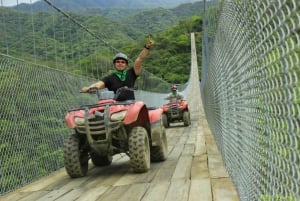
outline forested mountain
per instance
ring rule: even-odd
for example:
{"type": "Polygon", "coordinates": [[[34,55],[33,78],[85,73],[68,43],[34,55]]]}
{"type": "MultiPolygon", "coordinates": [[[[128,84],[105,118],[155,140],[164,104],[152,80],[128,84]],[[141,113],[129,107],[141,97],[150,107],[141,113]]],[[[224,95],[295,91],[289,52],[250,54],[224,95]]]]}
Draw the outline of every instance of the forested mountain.
{"type": "MultiPolygon", "coordinates": [[[[70,12],[69,15],[73,18],[77,20],[91,31],[108,42],[114,47],[128,54],[129,58],[135,58],[144,43],[147,36],[151,34],[155,42],[155,45],[147,61],[144,65],[147,70],[159,76],[172,83],[183,83],[187,81],[189,73],[190,61],[190,32],[201,32],[201,17],[203,2],[196,2],[198,3],[184,4],[172,9],[159,8],[136,11],[126,16],[122,13],[114,13],[114,18],[111,12],[107,12],[106,17],[98,13],[87,14],[70,12]]],[[[78,34],[78,26],[68,23],[69,29],[73,30],[70,35],[66,35],[61,38],[57,35],[53,42],[53,33],[63,29],[65,22],[61,22],[62,17],[59,13],[40,12],[32,13],[19,11],[14,9],[0,8],[2,15],[6,17],[6,25],[5,29],[0,28],[0,34],[9,41],[10,53],[15,52],[17,57],[18,50],[21,46],[24,52],[29,55],[34,54],[32,46],[32,27],[31,22],[35,19],[39,19],[37,24],[35,24],[35,44],[43,44],[45,40],[49,46],[46,50],[41,47],[36,47],[36,54],[41,55],[46,51],[48,61],[54,60],[55,53],[63,55],[64,47],[73,46],[77,47],[84,46],[96,46],[91,41],[87,41],[78,34]],[[22,36],[20,39],[20,32],[14,28],[19,24],[22,24],[22,36]],[[50,47],[53,45],[62,43],[65,42],[64,46],[50,47]],[[53,23],[60,26],[53,27],[53,23]],[[75,37],[77,41],[70,39],[75,37]]],[[[1,44],[5,40],[0,40],[0,52],[6,52],[6,44],[1,44]]],[[[84,62],[88,69],[94,66],[88,61],[78,61],[81,65],[84,62]]],[[[93,53],[86,51],[80,54],[88,56],[93,53]]],[[[197,40],[200,46],[200,35],[197,40]]],[[[51,63],[44,64],[51,67],[51,63]]],[[[102,57],[108,55],[98,55],[102,57]]],[[[65,56],[62,61],[69,56],[65,56]]],[[[79,73],[77,68],[76,73],[79,73]]]]}
{"type": "MultiPolygon", "coordinates": [[[[167,8],[172,8],[184,3],[188,3],[199,2],[199,0],[71,0],[73,1],[67,0],[50,0],[50,2],[54,4],[60,8],[67,11],[79,11],[83,12],[87,9],[94,8],[122,8],[131,9],[152,8],[162,7],[167,8]]],[[[49,10],[49,6],[42,0],[32,4],[22,4],[18,5],[18,8],[24,10],[29,9],[42,11],[40,10],[49,10]]]]}

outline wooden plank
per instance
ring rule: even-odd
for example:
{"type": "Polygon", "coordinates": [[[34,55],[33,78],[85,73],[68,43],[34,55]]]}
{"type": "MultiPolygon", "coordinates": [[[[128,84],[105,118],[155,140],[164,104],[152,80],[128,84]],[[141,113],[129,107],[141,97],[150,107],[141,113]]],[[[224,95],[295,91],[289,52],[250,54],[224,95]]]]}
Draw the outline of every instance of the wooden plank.
{"type": "Polygon", "coordinates": [[[208,166],[208,159],[207,155],[203,155],[201,156],[193,157],[193,159],[191,169],[191,178],[197,180],[197,179],[201,179],[210,178],[210,176],[208,166]]]}
{"type": "Polygon", "coordinates": [[[161,167],[157,173],[155,177],[152,181],[152,183],[169,182],[171,179],[174,173],[176,167],[177,161],[178,160],[168,160],[163,162],[161,167]]]}
{"type": "Polygon", "coordinates": [[[96,200],[110,188],[107,186],[97,186],[93,188],[86,188],[86,190],[75,200],[80,201],[94,201],[96,200]]]}
{"type": "Polygon", "coordinates": [[[171,151],[175,145],[176,147],[181,138],[182,134],[182,132],[176,132],[177,130],[173,128],[168,128],[166,129],[167,141],[168,145],[170,148],[171,151]]]}
{"type": "MultiPolygon", "coordinates": [[[[68,176],[66,171],[65,168],[62,168],[58,170],[47,176],[43,177],[40,179],[34,182],[19,189],[18,191],[23,192],[35,192],[40,190],[44,190],[45,191],[55,189],[59,189],[62,187],[64,187],[69,184],[72,179],[68,176]]],[[[84,181],[88,179],[86,178],[78,178],[78,180],[76,180],[79,184],[84,181]]],[[[93,170],[93,166],[90,162],[89,164],[89,172],[92,168],[93,170]]]]}
{"type": "Polygon", "coordinates": [[[190,130],[188,131],[186,131],[188,135],[188,138],[186,142],[186,145],[193,145],[193,150],[191,151],[193,151],[192,155],[195,151],[195,148],[197,145],[196,146],[197,142],[197,137],[199,130],[197,127],[196,121],[195,123],[193,122],[194,123],[189,126],[190,130]]]}
{"type": "MultiPolygon", "coordinates": [[[[79,177],[81,178],[72,179],[74,178],[69,178],[66,180],[70,181],[66,184],[60,187],[59,189],[62,190],[68,191],[79,187],[82,186],[83,183],[87,181],[89,177],[79,177]]],[[[56,189],[58,188],[53,188],[56,189]]]]}
{"type": "Polygon", "coordinates": [[[214,139],[212,135],[205,135],[206,146],[207,152],[210,155],[215,155],[219,154],[219,151],[214,139]]]}
{"type": "Polygon", "coordinates": [[[187,140],[186,144],[195,144],[197,139],[197,129],[193,128],[195,126],[191,125],[191,128],[189,132],[190,132],[190,134],[187,140]]]}
{"type": "Polygon", "coordinates": [[[204,136],[202,131],[199,131],[199,134],[198,132],[195,145],[195,149],[194,156],[199,156],[207,153],[206,143],[205,138],[205,136],[204,136]]]}
{"type": "Polygon", "coordinates": [[[34,182],[19,189],[18,191],[22,192],[26,192],[29,191],[29,192],[41,190],[45,189],[50,185],[55,182],[63,183],[67,178],[69,178],[67,174],[66,173],[64,168],[62,168],[57,171],[53,172],[53,173],[34,182]],[[41,182],[42,181],[44,182],[41,182]]]}
{"type": "Polygon", "coordinates": [[[182,152],[182,155],[188,155],[192,156],[194,152],[195,148],[194,142],[193,144],[185,144],[182,152]]]}
{"type": "Polygon", "coordinates": [[[195,145],[195,149],[194,156],[197,155],[199,155],[206,154],[207,150],[206,149],[206,144],[203,128],[203,127],[199,120],[198,122],[195,122],[196,125],[193,125],[194,127],[193,133],[196,133],[194,134],[196,138],[195,145]]]}
{"type": "Polygon", "coordinates": [[[222,159],[221,155],[209,155],[208,160],[208,165],[211,179],[212,178],[228,178],[229,176],[222,160],[222,159]]]}
{"type": "Polygon", "coordinates": [[[25,193],[23,193],[15,191],[16,192],[13,192],[6,194],[2,196],[0,196],[0,201],[14,201],[18,200],[27,194],[25,193]]]}
{"type": "Polygon", "coordinates": [[[192,161],[192,156],[185,155],[181,157],[180,157],[176,166],[174,173],[172,177],[172,179],[189,179],[190,177],[190,173],[192,161]]]}
{"type": "Polygon", "coordinates": [[[236,190],[230,178],[220,178],[216,179],[211,179],[213,192],[214,201],[239,201],[239,198],[236,190]]]}
{"type": "Polygon", "coordinates": [[[151,163],[150,170],[144,173],[139,173],[129,172],[121,177],[118,181],[115,182],[114,186],[126,185],[130,184],[139,183],[151,182],[155,176],[159,168],[163,164],[159,163],[151,163]]]}
{"type": "Polygon", "coordinates": [[[191,180],[191,186],[190,188],[188,201],[212,201],[212,194],[211,183],[209,178],[205,179],[199,179],[201,180],[195,179],[191,180]]]}
{"type": "Polygon", "coordinates": [[[42,191],[41,190],[32,192],[21,193],[24,194],[22,198],[21,199],[17,199],[15,200],[22,201],[30,201],[37,200],[41,197],[47,194],[48,193],[50,192],[48,191],[42,191]]]}
{"type": "Polygon", "coordinates": [[[181,154],[184,147],[184,144],[178,144],[177,146],[173,147],[173,148],[168,156],[168,160],[176,160],[176,162],[179,158],[181,154]]]}
{"type": "Polygon", "coordinates": [[[59,169],[61,170],[56,171],[51,174],[40,179],[30,184],[23,187],[0,198],[0,200],[6,200],[4,201],[11,200],[15,201],[20,199],[27,200],[32,200],[29,195],[28,199],[26,198],[27,196],[26,195],[32,194],[36,194],[33,196],[41,196],[50,192],[46,189],[48,189],[51,184],[52,186],[54,182],[58,185],[60,184],[64,184],[68,183],[67,178],[68,180],[68,177],[65,172],[64,168],[59,169]],[[39,194],[38,191],[42,191],[44,193],[39,194]]]}
{"type": "Polygon", "coordinates": [[[188,200],[190,184],[190,180],[188,179],[175,179],[171,180],[170,186],[165,199],[164,201],[186,201],[188,200]]]}
{"type": "Polygon", "coordinates": [[[130,185],[125,185],[121,186],[113,186],[106,191],[101,195],[97,199],[97,200],[102,201],[116,201],[120,199],[128,190],[130,187],[130,185]]]}
{"type": "Polygon", "coordinates": [[[14,201],[18,200],[25,201],[30,201],[35,200],[44,195],[50,192],[48,191],[43,191],[27,192],[23,192],[15,191],[17,192],[12,192],[3,196],[0,196],[0,201],[14,201]]]}
{"type": "MultiPolygon", "coordinates": [[[[75,189],[74,189],[68,192],[68,193],[63,195],[56,199],[54,200],[57,201],[62,201],[73,200],[77,200],[77,198],[79,198],[81,194],[83,194],[85,190],[84,188],[77,188],[75,189]]],[[[53,200],[52,198],[51,200],[53,200]]]]}
{"type": "Polygon", "coordinates": [[[164,181],[157,183],[152,183],[149,188],[148,190],[144,196],[141,201],[161,201],[165,200],[166,195],[169,188],[170,182],[164,181]]]}
{"type": "MultiPolygon", "coordinates": [[[[145,193],[148,189],[150,185],[149,183],[138,183],[140,184],[136,184],[130,185],[130,188],[119,197],[116,201],[140,201],[144,195],[145,193]]],[[[112,201],[111,199],[110,201],[112,201]]]]}
{"type": "Polygon", "coordinates": [[[65,194],[66,194],[72,190],[68,189],[69,190],[61,189],[63,190],[59,189],[57,190],[55,190],[51,191],[45,195],[36,200],[37,201],[50,201],[55,200],[65,194]]]}
{"type": "Polygon", "coordinates": [[[121,177],[129,172],[130,172],[129,161],[129,157],[125,156],[127,157],[123,157],[116,161],[114,161],[111,165],[103,167],[96,167],[94,171],[90,173],[89,178],[86,182],[82,183],[82,186],[89,188],[91,188],[97,186],[111,186],[121,178],[119,177],[121,177]]]}
{"type": "MultiPolygon", "coordinates": [[[[182,145],[186,144],[190,134],[189,132],[181,132],[181,135],[179,140],[176,145],[176,146],[179,145],[184,144],[182,145]]],[[[184,128],[188,131],[189,131],[188,128],[184,128]]]]}

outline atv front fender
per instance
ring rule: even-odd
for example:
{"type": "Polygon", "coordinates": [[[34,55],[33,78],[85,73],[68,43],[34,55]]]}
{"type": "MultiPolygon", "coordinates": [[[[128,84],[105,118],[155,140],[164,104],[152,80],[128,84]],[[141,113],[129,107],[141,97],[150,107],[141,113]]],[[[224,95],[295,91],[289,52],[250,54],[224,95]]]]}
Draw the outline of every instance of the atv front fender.
{"type": "Polygon", "coordinates": [[[180,103],[180,107],[184,110],[189,110],[188,105],[188,103],[183,101],[180,103]]]}
{"type": "Polygon", "coordinates": [[[150,122],[151,124],[160,120],[161,120],[163,111],[161,108],[156,108],[158,109],[149,110],[149,116],[150,122]]]}
{"type": "Polygon", "coordinates": [[[162,122],[162,116],[163,110],[160,108],[156,108],[158,109],[149,110],[149,117],[151,124],[151,132],[152,146],[160,146],[162,142],[163,129],[162,122]]]}
{"type": "Polygon", "coordinates": [[[162,122],[160,118],[159,120],[151,124],[151,132],[152,146],[160,146],[162,142],[162,138],[163,132],[164,127],[162,126],[162,122]]]}
{"type": "Polygon", "coordinates": [[[144,123],[149,122],[148,111],[145,104],[143,102],[139,101],[137,101],[128,108],[126,117],[125,118],[123,122],[126,125],[135,123],[133,124],[137,125],[144,125],[144,123]]]}
{"type": "Polygon", "coordinates": [[[65,119],[66,126],[69,128],[75,128],[76,125],[74,119],[76,118],[74,117],[79,117],[84,118],[84,110],[77,110],[75,111],[71,111],[66,114],[65,119]]]}

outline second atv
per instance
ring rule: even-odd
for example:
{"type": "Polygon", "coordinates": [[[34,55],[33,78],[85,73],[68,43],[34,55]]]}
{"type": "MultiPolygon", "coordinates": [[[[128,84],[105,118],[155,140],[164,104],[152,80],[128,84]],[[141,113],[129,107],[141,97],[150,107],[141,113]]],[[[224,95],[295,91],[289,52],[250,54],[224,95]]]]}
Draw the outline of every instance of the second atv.
{"type": "Polygon", "coordinates": [[[163,109],[162,119],[164,127],[166,128],[170,127],[170,123],[181,122],[183,122],[184,126],[188,126],[191,124],[189,108],[188,103],[180,98],[175,97],[173,98],[165,98],[169,101],[168,103],[161,106],[162,111],[163,109]]]}

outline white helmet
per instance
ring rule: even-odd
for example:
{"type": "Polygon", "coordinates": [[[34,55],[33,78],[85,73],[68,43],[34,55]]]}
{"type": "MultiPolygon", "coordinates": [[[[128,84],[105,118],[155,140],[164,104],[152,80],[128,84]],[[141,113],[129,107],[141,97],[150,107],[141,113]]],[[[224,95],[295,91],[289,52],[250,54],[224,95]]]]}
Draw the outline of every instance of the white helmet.
{"type": "Polygon", "coordinates": [[[116,60],[119,59],[125,60],[128,65],[128,59],[127,55],[126,55],[122,53],[117,53],[113,58],[113,62],[114,64],[116,60]]]}

